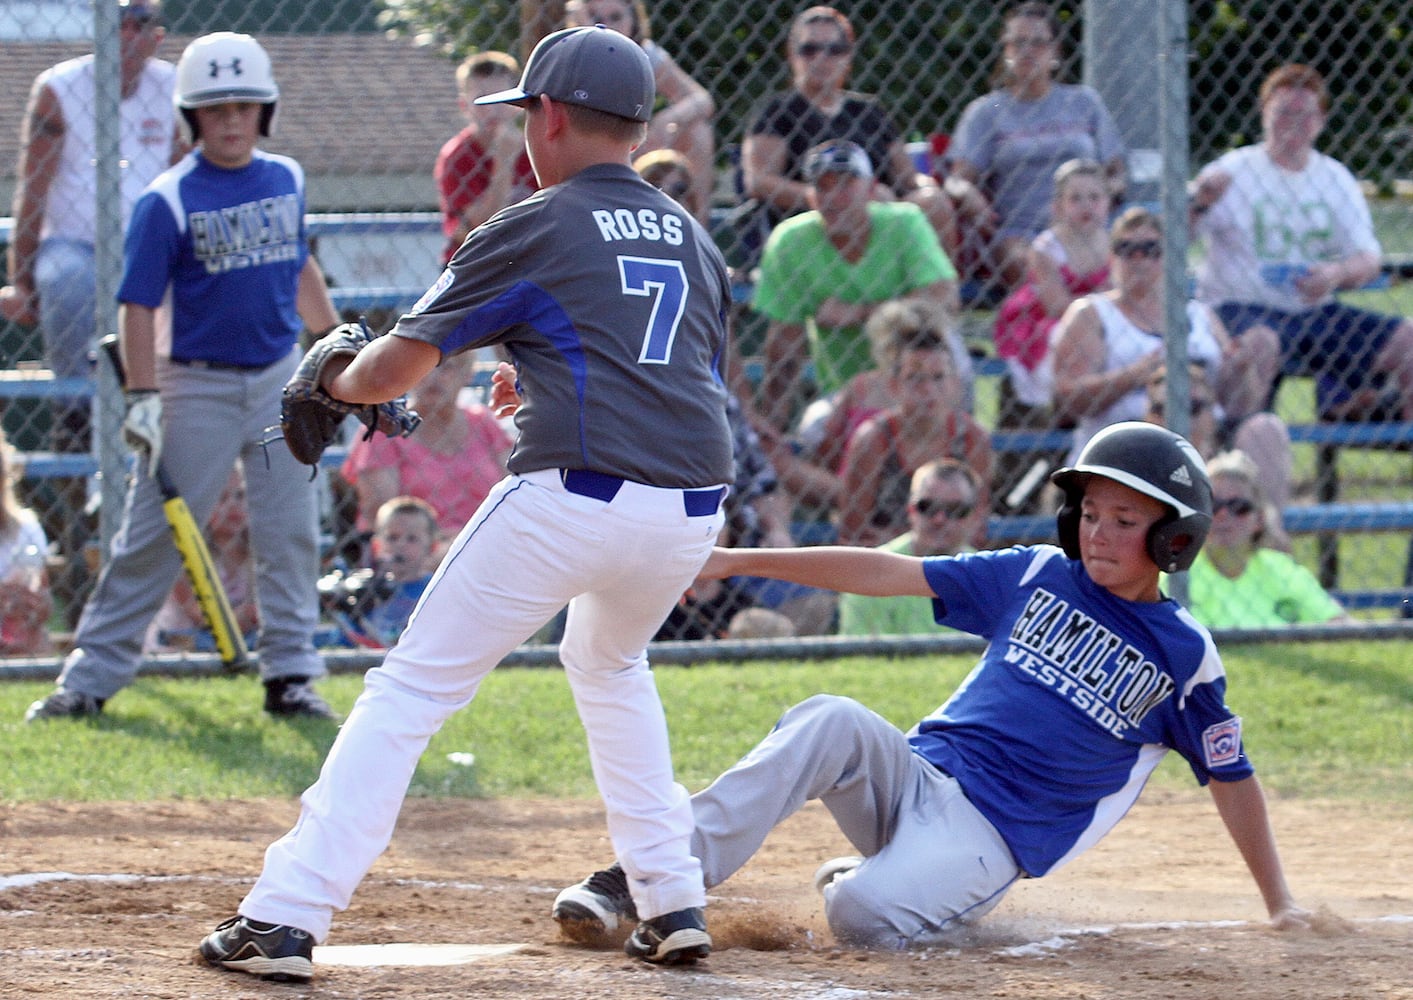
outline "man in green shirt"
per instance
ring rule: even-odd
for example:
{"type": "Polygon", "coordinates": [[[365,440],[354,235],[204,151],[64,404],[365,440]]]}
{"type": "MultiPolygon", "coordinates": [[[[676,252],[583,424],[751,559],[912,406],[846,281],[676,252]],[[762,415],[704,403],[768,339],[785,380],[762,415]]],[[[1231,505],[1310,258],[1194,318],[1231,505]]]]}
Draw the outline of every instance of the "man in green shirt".
{"type": "Polygon", "coordinates": [[[855,143],[837,140],[813,148],[804,162],[814,210],[786,219],[772,233],[764,249],[753,306],[770,320],[765,343],[765,374],[761,396],[766,419],[783,431],[796,407],[801,368],[807,357],[813,362],[816,389],[821,396],[831,394],[872,363],[863,327],[873,310],[890,299],[915,299],[955,312],[957,305],[956,272],[923,212],[911,203],[870,200],[875,191],[873,169],[864,150],[855,143]]]}
{"type": "MultiPolygon", "coordinates": [[[[913,474],[907,508],[910,531],[878,547],[886,551],[915,556],[951,555],[970,550],[985,530],[986,510],[978,501],[981,489],[974,470],[955,460],[947,459],[924,464],[913,474]]],[[[912,597],[871,597],[845,593],[839,597],[839,635],[868,636],[929,634],[937,629],[930,600],[912,597]]]]}

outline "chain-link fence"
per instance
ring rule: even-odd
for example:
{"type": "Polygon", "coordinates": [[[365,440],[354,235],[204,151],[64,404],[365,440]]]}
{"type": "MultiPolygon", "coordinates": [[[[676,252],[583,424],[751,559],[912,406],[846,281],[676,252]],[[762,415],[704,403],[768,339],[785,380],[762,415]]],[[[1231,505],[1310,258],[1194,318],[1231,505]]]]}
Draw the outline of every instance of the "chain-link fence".
{"type": "MultiPolygon", "coordinates": [[[[0,67],[15,98],[0,113],[0,197],[16,206],[4,230],[12,279],[34,283],[41,254],[14,195],[35,182],[69,200],[48,210],[78,234],[79,267],[109,303],[121,274],[122,185],[154,151],[166,154],[170,113],[137,116],[138,135],[125,134],[114,84],[134,27],[157,41],[156,58],[174,61],[196,35],[226,29],[255,33],[270,52],[281,93],[276,131],[265,148],[297,158],[306,170],[310,236],[340,311],[385,330],[437,275],[457,219],[443,225],[435,167],[442,147],[468,123],[458,103],[457,62],[491,48],[519,57],[567,16],[636,30],[659,67],[658,145],[664,187],[694,172],[699,212],[734,266],[738,387],[786,507],[738,490],[734,538],[879,543],[904,535],[919,551],[1052,538],[1045,475],[1102,421],[1166,409],[1210,451],[1238,442],[1255,453],[1256,485],[1223,479],[1219,498],[1270,500],[1269,540],[1365,617],[1389,616],[1410,580],[1412,362],[1385,345],[1411,333],[1395,322],[1361,331],[1346,346],[1286,341],[1284,377],[1278,336],[1195,334],[1156,360],[1192,355],[1209,363],[1149,390],[1162,333],[1190,320],[1154,296],[1169,287],[1216,304],[1241,298],[1240,268],[1266,282],[1256,302],[1296,302],[1311,265],[1364,252],[1358,204],[1368,204],[1379,251],[1336,275],[1340,300],[1398,318],[1413,315],[1406,277],[1413,245],[1413,117],[1406,3],[1091,1],[1019,8],[972,0],[844,5],[798,21],[803,5],[662,0],[645,10],[620,0],[537,3],[167,0],[151,24],[123,25],[141,0],[109,9],[84,0],[33,0],[0,9],[0,67]],[[1224,163],[1236,196],[1194,187],[1202,213],[1173,218],[1199,171],[1231,150],[1263,142],[1261,82],[1281,64],[1309,64],[1329,86],[1328,111],[1315,147],[1349,167],[1363,194],[1346,206],[1325,187],[1291,189],[1299,170],[1224,163]],[[46,121],[19,98],[46,69],[96,51],[99,84],[62,112],[95,122],[90,156],[100,167],[90,181],[21,172],[46,121]],[[816,180],[805,172],[809,149],[842,137],[868,152],[880,214],[844,198],[815,218],[801,213],[851,169],[826,166],[816,180]],[[1070,203],[1057,208],[1054,170],[1073,158],[1098,161],[1067,176],[1070,203]],[[939,458],[974,468],[976,479],[950,471],[912,482],[913,471],[939,458]],[[1108,223],[1122,207],[1156,212],[1131,218],[1113,258],[1108,223]],[[96,214],[64,184],[97,185],[96,214]],[[918,300],[922,313],[877,308],[896,298],[918,300]],[[1244,237],[1255,246],[1248,262],[1222,242],[1244,237]],[[1107,305],[1070,303],[1118,284],[1107,305]]],[[[0,338],[5,435],[26,460],[18,492],[45,528],[59,631],[73,627],[122,504],[121,399],[112,383],[97,388],[86,354],[11,300],[0,338]]],[[[340,453],[321,479],[325,570],[346,576],[326,589],[329,622],[377,588],[369,539],[378,503],[400,493],[420,493],[454,524],[467,506],[467,478],[446,471],[445,441],[428,438],[410,458],[356,444],[345,476],[340,453]]],[[[916,609],[838,609],[832,596],[750,582],[685,602],[664,636],[765,634],[916,629],[916,609]]],[[[1302,77],[1279,105],[1280,125],[1316,123],[1302,77]]],[[[474,421],[469,444],[485,454],[476,482],[502,457],[506,440],[474,421]]],[[[86,313],[53,289],[81,290],[60,278],[40,305],[86,313]]],[[[83,342],[117,328],[115,313],[101,307],[83,342]]],[[[474,203],[489,173],[458,196],[474,203]]],[[[1234,331],[1251,318],[1222,311],[1234,331]]],[[[473,398],[485,372],[466,374],[473,398]]]]}

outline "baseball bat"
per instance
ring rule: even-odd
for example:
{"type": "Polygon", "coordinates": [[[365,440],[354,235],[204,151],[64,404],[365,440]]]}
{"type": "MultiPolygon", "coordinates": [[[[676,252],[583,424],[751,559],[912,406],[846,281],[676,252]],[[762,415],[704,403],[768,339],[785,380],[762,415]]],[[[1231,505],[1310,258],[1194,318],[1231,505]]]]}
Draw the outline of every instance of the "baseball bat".
{"type": "MultiPolygon", "coordinates": [[[[171,530],[174,542],[192,586],[194,595],[211,631],[224,668],[233,673],[250,667],[250,655],[206,541],[189,508],[160,459],[153,476],[163,500],[163,512],[171,530]]],[[[125,384],[125,374],[120,355],[118,336],[110,335],[102,339],[100,345],[112,366],[120,386],[125,384]]]]}

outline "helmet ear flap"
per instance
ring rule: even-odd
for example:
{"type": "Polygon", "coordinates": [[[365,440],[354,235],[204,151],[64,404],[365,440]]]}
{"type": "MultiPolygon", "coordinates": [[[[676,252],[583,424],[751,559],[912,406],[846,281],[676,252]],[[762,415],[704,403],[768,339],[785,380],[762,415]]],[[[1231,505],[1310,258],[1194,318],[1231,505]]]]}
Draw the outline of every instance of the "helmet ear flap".
{"type": "Polygon", "coordinates": [[[1079,488],[1069,487],[1064,490],[1064,497],[1056,516],[1058,542],[1067,557],[1073,559],[1081,558],[1079,538],[1081,509],[1084,491],[1081,485],[1079,488]]]}

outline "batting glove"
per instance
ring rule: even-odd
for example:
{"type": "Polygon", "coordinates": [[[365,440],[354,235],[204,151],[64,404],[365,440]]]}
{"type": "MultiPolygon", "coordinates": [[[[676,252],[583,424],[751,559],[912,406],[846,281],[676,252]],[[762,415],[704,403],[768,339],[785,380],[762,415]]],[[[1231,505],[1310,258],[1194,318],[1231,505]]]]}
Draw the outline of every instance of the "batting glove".
{"type": "Polygon", "coordinates": [[[162,407],[160,395],[156,390],[129,391],[126,395],[127,411],[123,425],[123,435],[125,440],[134,450],[146,453],[149,475],[155,476],[161,455],[162,441],[162,429],[161,425],[162,407]]]}

